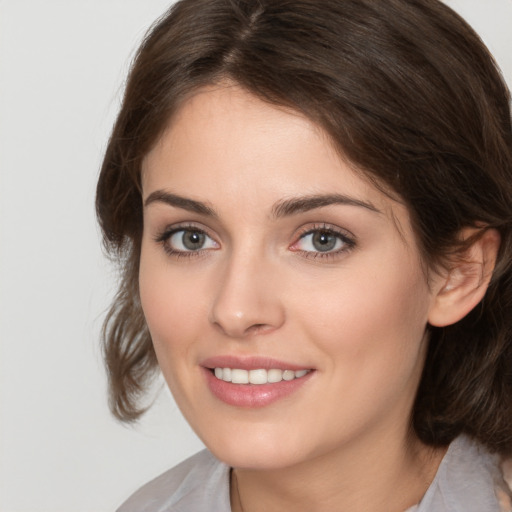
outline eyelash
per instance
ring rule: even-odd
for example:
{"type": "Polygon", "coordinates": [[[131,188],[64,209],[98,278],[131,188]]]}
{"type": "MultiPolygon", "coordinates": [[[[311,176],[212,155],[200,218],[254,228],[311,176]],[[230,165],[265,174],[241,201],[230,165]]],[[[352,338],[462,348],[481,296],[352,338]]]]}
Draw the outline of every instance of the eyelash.
{"type": "MultiPolygon", "coordinates": [[[[354,249],[356,245],[355,237],[340,229],[328,224],[323,223],[309,226],[299,233],[297,240],[289,248],[294,252],[300,253],[304,257],[310,259],[333,259],[354,249]],[[333,251],[307,251],[293,248],[308,236],[317,233],[324,233],[335,237],[342,243],[342,247],[333,251]]],[[[177,259],[198,257],[203,256],[208,249],[189,250],[187,251],[173,249],[169,244],[171,237],[175,234],[181,232],[191,232],[203,235],[216,242],[206,231],[193,224],[177,225],[167,229],[155,237],[155,241],[163,246],[164,251],[169,255],[177,259]]]]}
{"type": "Polygon", "coordinates": [[[291,249],[297,252],[301,253],[303,257],[311,259],[334,259],[354,249],[356,245],[356,241],[354,236],[347,233],[332,225],[322,223],[306,227],[299,235],[297,241],[292,244],[292,247],[304,240],[306,236],[317,233],[324,233],[335,237],[342,242],[342,247],[336,250],[327,252],[315,251],[306,251],[299,249],[291,249]]]}
{"type": "Polygon", "coordinates": [[[200,249],[195,251],[193,250],[185,251],[173,249],[169,244],[171,237],[175,234],[181,232],[191,232],[203,235],[213,240],[214,240],[208,233],[208,232],[192,224],[182,225],[174,226],[171,228],[166,229],[155,237],[155,241],[163,246],[164,251],[169,255],[177,259],[199,257],[204,255],[204,251],[209,249],[200,249]]]}

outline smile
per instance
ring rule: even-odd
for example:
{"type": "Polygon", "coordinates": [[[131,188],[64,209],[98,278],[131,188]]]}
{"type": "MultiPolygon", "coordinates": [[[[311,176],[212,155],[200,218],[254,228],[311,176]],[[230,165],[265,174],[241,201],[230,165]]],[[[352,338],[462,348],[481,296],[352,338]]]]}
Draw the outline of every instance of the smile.
{"type": "Polygon", "coordinates": [[[311,371],[307,369],[293,371],[295,370],[267,369],[256,369],[250,370],[235,368],[227,368],[215,367],[214,374],[217,379],[234,384],[252,384],[256,385],[275,384],[283,381],[289,381],[303,377],[311,371]]]}

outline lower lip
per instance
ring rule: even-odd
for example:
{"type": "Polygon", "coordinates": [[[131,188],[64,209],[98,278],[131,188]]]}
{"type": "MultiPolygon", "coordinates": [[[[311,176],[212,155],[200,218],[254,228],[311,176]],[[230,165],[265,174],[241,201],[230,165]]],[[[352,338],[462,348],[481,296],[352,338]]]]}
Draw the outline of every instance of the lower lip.
{"type": "Polygon", "coordinates": [[[211,370],[204,368],[204,371],[209,389],[215,397],[229,405],[246,408],[259,408],[264,407],[290,395],[301,388],[310,379],[315,371],[311,371],[303,377],[287,381],[283,380],[277,383],[269,384],[234,384],[218,379],[211,370]]]}

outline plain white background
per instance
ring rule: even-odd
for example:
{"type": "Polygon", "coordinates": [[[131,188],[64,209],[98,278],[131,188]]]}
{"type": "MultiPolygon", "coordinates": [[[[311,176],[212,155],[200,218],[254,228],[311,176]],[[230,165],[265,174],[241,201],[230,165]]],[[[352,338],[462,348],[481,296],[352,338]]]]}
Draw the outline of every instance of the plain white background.
{"type": "MultiPolygon", "coordinates": [[[[125,75],[135,48],[149,25],[172,3],[167,0],[0,0],[0,512],[110,512],[141,484],[201,448],[201,444],[187,426],[165,388],[159,395],[152,410],[137,427],[123,427],[110,417],[106,403],[106,387],[98,341],[103,315],[115,288],[115,271],[102,256],[93,208],[95,183],[102,155],[119,104],[125,75]]],[[[496,56],[508,81],[512,85],[512,0],[446,0],[476,28],[496,56]]]]}

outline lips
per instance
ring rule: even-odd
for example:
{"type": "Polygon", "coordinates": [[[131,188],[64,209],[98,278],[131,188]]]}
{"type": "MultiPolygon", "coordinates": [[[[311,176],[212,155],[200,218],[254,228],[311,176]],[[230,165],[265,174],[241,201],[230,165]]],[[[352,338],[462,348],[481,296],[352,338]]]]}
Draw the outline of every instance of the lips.
{"type": "Polygon", "coordinates": [[[205,368],[213,369],[217,367],[224,368],[233,368],[249,370],[258,369],[276,369],[297,371],[307,369],[311,369],[311,367],[287,362],[271,358],[258,356],[242,357],[227,355],[207,358],[200,363],[205,368]]]}
{"type": "Polygon", "coordinates": [[[314,369],[273,359],[258,357],[242,358],[231,356],[220,356],[207,359],[202,364],[208,388],[216,398],[232,406],[247,408],[255,408],[267,406],[298,391],[310,378],[314,372],[314,369]]]}

